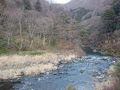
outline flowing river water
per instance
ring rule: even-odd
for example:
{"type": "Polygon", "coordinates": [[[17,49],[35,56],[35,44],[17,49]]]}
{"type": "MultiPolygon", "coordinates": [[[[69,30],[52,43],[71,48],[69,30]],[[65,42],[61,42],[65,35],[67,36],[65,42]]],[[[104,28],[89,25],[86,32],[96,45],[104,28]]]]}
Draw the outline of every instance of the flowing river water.
{"type": "Polygon", "coordinates": [[[95,84],[96,83],[108,78],[106,74],[109,67],[111,65],[114,63],[114,59],[113,57],[97,55],[89,55],[81,58],[77,58],[73,60],[73,62],[66,64],[62,64],[60,65],[58,70],[56,70],[50,73],[48,73],[41,75],[25,77],[22,78],[17,81],[12,82],[0,83],[0,90],[67,90],[64,88],[70,84],[74,85],[76,89],[77,90],[94,90],[95,84]]]}

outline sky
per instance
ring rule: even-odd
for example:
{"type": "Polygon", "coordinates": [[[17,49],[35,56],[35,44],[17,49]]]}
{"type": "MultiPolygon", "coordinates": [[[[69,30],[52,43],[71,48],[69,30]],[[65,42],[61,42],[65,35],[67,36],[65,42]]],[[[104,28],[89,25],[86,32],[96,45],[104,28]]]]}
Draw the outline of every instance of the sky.
{"type": "Polygon", "coordinates": [[[72,0],[49,0],[47,1],[52,1],[53,3],[64,4],[68,3],[68,2],[72,0]]]}

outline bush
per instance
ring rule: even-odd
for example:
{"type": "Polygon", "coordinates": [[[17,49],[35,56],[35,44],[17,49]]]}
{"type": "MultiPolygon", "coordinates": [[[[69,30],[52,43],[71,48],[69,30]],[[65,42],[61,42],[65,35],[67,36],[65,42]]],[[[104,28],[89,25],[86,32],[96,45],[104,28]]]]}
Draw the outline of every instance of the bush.
{"type": "Polygon", "coordinates": [[[74,86],[74,85],[71,84],[67,86],[66,90],[76,90],[74,86]]]}
{"type": "Polygon", "coordinates": [[[107,10],[103,13],[102,18],[105,20],[114,20],[115,16],[116,16],[115,13],[114,9],[109,9],[107,10]]]}
{"type": "Polygon", "coordinates": [[[9,51],[8,50],[4,48],[0,48],[0,55],[3,54],[7,54],[9,51]]]}

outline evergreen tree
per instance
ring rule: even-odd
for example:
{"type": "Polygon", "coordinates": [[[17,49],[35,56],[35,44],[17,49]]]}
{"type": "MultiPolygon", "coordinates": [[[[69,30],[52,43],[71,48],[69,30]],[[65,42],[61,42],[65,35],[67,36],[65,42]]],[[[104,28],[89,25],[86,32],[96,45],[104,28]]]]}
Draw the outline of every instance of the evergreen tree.
{"type": "Polygon", "coordinates": [[[115,21],[115,17],[116,17],[115,13],[113,9],[110,9],[106,10],[102,16],[103,21],[104,25],[104,30],[103,28],[104,32],[109,33],[114,31],[115,29],[115,25],[116,25],[115,21]]]}
{"type": "Polygon", "coordinates": [[[113,8],[117,16],[118,15],[120,14],[120,0],[117,1],[113,3],[113,8]]]}
{"type": "Polygon", "coordinates": [[[103,29],[106,33],[113,32],[116,30],[120,30],[120,0],[114,0],[114,1],[111,8],[105,11],[102,16],[103,21],[104,25],[104,29],[103,29]]]}
{"type": "Polygon", "coordinates": [[[24,10],[31,10],[32,9],[31,4],[29,0],[23,0],[24,6],[24,10]]]}
{"type": "Polygon", "coordinates": [[[38,0],[37,1],[35,5],[35,9],[40,12],[42,11],[42,9],[41,2],[38,0]]]}

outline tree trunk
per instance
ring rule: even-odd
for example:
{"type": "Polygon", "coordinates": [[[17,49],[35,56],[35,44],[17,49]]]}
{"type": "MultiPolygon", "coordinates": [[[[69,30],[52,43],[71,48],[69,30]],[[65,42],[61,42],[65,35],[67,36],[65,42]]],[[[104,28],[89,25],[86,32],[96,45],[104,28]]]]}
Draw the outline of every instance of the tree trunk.
{"type": "Polygon", "coordinates": [[[20,39],[20,45],[19,49],[20,51],[23,47],[23,42],[22,38],[23,40],[22,35],[22,27],[21,20],[19,20],[19,27],[20,39]]]}

